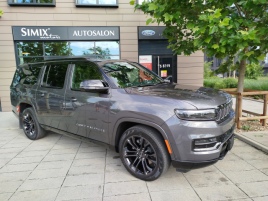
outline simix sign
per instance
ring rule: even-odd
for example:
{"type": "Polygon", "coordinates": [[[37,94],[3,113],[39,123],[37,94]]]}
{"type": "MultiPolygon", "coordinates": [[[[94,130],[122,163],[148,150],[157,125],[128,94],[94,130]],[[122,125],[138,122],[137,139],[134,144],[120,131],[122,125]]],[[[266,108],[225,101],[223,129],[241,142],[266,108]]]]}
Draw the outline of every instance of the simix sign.
{"type": "Polygon", "coordinates": [[[45,26],[40,27],[32,26],[13,26],[12,28],[14,41],[15,40],[51,40],[118,40],[120,39],[119,35],[120,31],[119,32],[119,27],[65,27],[61,26],[59,27],[53,26],[49,27],[45,26]]]}

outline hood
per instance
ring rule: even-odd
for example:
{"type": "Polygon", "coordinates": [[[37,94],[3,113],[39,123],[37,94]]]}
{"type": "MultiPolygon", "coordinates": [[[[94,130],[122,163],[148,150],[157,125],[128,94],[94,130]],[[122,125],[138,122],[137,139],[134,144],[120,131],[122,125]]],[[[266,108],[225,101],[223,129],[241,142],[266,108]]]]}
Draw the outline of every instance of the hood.
{"type": "Polygon", "coordinates": [[[155,86],[137,87],[127,88],[125,89],[127,93],[132,94],[136,94],[148,96],[153,96],[167,98],[182,101],[192,105],[198,109],[202,109],[215,108],[224,103],[231,101],[231,96],[228,94],[222,91],[209,88],[193,86],[188,85],[170,84],[160,84],[155,86]]]}

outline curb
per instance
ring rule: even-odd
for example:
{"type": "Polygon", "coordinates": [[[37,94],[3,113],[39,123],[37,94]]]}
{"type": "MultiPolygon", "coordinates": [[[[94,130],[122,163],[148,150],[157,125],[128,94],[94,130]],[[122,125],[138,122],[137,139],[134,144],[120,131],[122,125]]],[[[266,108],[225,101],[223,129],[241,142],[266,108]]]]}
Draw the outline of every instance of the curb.
{"type": "Polygon", "coordinates": [[[235,133],[235,137],[240,140],[260,150],[268,154],[268,147],[263,145],[264,144],[261,144],[247,137],[237,133],[235,133]]]}

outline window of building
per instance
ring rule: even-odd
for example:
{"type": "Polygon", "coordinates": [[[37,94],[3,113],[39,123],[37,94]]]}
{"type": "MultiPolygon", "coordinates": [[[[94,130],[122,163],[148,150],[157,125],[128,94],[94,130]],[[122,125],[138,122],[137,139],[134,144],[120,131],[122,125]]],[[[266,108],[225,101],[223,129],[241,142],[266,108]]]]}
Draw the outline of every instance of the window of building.
{"type": "Polygon", "coordinates": [[[54,7],[56,4],[55,0],[8,0],[8,4],[11,6],[50,6],[54,7]]]}
{"type": "Polygon", "coordinates": [[[144,2],[150,2],[152,0],[136,0],[137,4],[142,4],[144,2]]]}
{"type": "Polygon", "coordinates": [[[58,88],[63,88],[66,74],[68,66],[68,63],[63,63],[57,64],[53,64],[46,66],[45,72],[43,78],[42,85],[43,87],[58,88]]]}
{"type": "Polygon", "coordinates": [[[118,0],[76,0],[76,6],[79,7],[86,7],[84,6],[89,7],[118,7],[118,0]]]}
{"type": "Polygon", "coordinates": [[[43,61],[45,56],[46,57],[73,56],[89,56],[93,55],[105,59],[119,59],[120,57],[119,41],[92,41],[88,42],[82,41],[84,42],[72,41],[65,41],[59,42],[16,42],[17,56],[18,64],[28,63],[40,61],[43,61]]]}

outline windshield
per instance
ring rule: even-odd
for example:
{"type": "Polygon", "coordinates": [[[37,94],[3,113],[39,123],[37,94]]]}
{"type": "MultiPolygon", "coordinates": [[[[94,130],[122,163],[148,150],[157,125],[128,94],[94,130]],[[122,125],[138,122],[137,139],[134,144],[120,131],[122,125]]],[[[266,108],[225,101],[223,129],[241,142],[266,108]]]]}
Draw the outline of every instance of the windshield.
{"type": "Polygon", "coordinates": [[[149,70],[143,66],[137,63],[123,62],[113,62],[104,64],[102,67],[107,76],[119,87],[121,88],[134,87],[150,86],[159,84],[164,82],[164,80],[156,75],[156,74],[149,70]]]}

